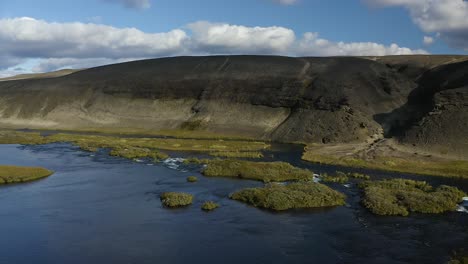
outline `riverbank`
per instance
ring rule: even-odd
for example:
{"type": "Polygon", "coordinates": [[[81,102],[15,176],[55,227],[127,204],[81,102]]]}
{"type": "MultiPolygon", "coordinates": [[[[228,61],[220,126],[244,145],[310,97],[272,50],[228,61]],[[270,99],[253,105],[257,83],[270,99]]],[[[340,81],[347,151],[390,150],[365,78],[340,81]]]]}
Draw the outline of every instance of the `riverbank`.
{"type": "Polygon", "coordinates": [[[367,144],[362,143],[348,144],[311,144],[306,146],[302,159],[306,161],[322,164],[336,165],[340,166],[378,170],[422,175],[446,177],[468,179],[468,161],[449,156],[447,154],[423,152],[415,148],[399,144],[389,139],[385,139],[367,144]]]}
{"type": "MultiPolygon", "coordinates": [[[[196,151],[215,157],[259,159],[263,157],[263,151],[268,150],[274,142],[265,141],[199,131],[178,130],[161,132],[155,131],[129,130],[94,130],[86,129],[77,131],[59,130],[27,130],[23,131],[11,130],[0,131],[0,144],[44,144],[56,142],[71,142],[84,150],[95,151],[99,148],[108,148],[125,151],[113,151],[116,156],[141,158],[146,157],[165,158],[166,154],[157,151],[196,151]],[[127,155],[130,149],[132,155],[127,155]]],[[[305,146],[302,159],[308,162],[354,168],[359,168],[422,175],[468,179],[468,161],[452,156],[448,153],[431,153],[400,144],[389,138],[368,143],[313,144],[305,144],[297,143],[305,146]]]]}

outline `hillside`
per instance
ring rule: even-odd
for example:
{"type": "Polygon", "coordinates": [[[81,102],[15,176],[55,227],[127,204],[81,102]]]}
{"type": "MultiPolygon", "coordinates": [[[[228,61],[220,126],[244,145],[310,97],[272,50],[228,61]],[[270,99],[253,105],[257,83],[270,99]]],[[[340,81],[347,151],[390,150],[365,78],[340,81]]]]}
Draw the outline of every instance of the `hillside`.
{"type": "Polygon", "coordinates": [[[64,69],[62,70],[54,71],[52,72],[40,73],[22,74],[4,78],[0,78],[0,81],[23,80],[21,79],[33,79],[52,78],[64,76],[78,71],[80,70],[70,69],[64,69]]]}
{"type": "Polygon", "coordinates": [[[458,153],[468,154],[468,146],[456,143],[468,137],[468,127],[465,120],[468,102],[468,64],[463,56],[397,56],[373,58],[338,57],[324,58],[298,58],[267,56],[214,56],[210,57],[180,57],[138,61],[94,68],[55,78],[43,79],[30,79],[0,82],[0,123],[3,127],[63,129],[137,129],[145,130],[196,129],[232,135],[237,135],[276,140],[327,143],[354,142],[370,142],[383,136],[394,137],[406,143],[428,146],[444,145],[455,149],[458,153]]]}

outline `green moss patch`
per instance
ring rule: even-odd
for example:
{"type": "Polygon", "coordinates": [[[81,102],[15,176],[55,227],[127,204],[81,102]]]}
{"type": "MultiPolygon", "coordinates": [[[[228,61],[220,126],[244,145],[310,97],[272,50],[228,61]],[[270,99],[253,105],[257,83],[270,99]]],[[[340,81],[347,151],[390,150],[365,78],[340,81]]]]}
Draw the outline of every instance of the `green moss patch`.
{"type": "Polygon", "coordinates": [[[195,176],[190,176],[186,178],[187,182],[194,183],[198,181],[198,178],[195,176]]]}
{"type": "Polygon", "coordinates": [[[322,181],[324,182],[341,183],[345,183],[349,181],[349,179],[366,180],[370,180],[371,176],[363,174],[354,172],[352,173],[345,173],[340,171],[336,171],[335,175],[322,174],[321,177],[322,181]]]}
{"type": "Polygon", "coordinates": [[[162,194],[161,194],[160,198],[163,205],[167,207],[181,207],[190,205],[193,201],[193,195],[186,193],[171,192],[167,192],[162,194]]]}
{"type": "Polygon", "coordinates": [[[212,211],[220,207],[220,205],[216,203],[211,201],[209,201],[205,202],[202,206],[201,209],[205,211],[212,211]]]}
{"type": "Polygon", "coordinates": [[[5,166],[1,165],[0,168],[0,184],[4,184],[17,183],[26,182],[36,180],[47,177],[53,174],[53,172],[44,168],[36,167],[29,167],[9,166],[5,166]]]}
{"type": "Polygon", "coordinates": [[[316,183],[292,183],[287,185],[271,184],[264,187],[256,188],[250,188],[239,191],[231,195],[230,198],[239,201],[258,207],[280,211],[291,209],[306,208],[329,207],[343,205],[345,204],[345,195],[322,184],[316,183]]]}
{"type": "Polygon", "coordinates": [[[442,213],[455,210],[458,204],[466,194],[460,190],[454,187],[444,185],[434,188],[425,182],[401,179],[393,179],[380,181],[362,183],[360,186],[364,191],[364,197],[362,201],[363,205],[373,213],[379,215],[395,215],[408,216],[410,212],[427,213],[442,213]]]}
{"type": "Polygon", "coordinates": [[[300,181],[310,181],[313,177],[313,173],[308,170],[298,168],[284,162],[256,162],[240,160],[226,159],[228,160],[212,160],[207,163],[207,167],[203,171],[203,175],[210,177],[231,177],[255,180],[266,182],[300,181]]]}
{"type": "Polygon", "coordinates": [[[186,158],[183,162],[185,164],[200,164],[207,163],[208,161],[208,160],[196,158],[197,157],[188,157],[190,158],[186,158]]]}
{"type": "Polygon", "coordinates": [[[342,172],[337,172],[338,175],[345,175],[350,178],[362,180],[370,180],[371,178],[370,176],[365,174],[353,172],[354,173],[346,173],[346,174],[342,172]]]}
{"type": "Polygon", "coordinates": [[[349,178],[345,175],[336,175],[332,176],[325,173],[320,175],[321,180],[326,183],[341,183],[341,184],[345,183],[349,181],[349,178]]]}
{"type": "Polygon", "coordinates": [[[110,155],[112,156],[116,156],[125,158],[130,159],[147,158],[151,158],[155,160],[161,160],[166,159],[170,156],[166,155],[168,154],[162,153],[153,149],[137,147],[116,147],[111,150],[110,155]]]}
{"type": "Polygon", "coordinates": [[[257,151],[246,151],[242,152],[238,151],[218,151],[216,152],[209,152],[209,155],[216,157],[236,158],[262,158],[263,156],[263,154],[261,152],[257,151]]]}

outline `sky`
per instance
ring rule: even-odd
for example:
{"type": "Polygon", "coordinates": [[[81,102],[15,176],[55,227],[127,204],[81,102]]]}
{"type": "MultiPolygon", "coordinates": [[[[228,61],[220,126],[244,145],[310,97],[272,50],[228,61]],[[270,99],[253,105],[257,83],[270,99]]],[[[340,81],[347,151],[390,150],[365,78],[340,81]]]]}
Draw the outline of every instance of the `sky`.
{"type": "Polygon", "coordinates": [[[247,54],[297,56],[374,56],[412,54],[468,54],[468,2],[464,0],[230,0],[27,0],[0,0],[0,77],[26,73],[46,72],[67,68],[84,68],[133,60],[173,56],[183,56],[247,54]]]}

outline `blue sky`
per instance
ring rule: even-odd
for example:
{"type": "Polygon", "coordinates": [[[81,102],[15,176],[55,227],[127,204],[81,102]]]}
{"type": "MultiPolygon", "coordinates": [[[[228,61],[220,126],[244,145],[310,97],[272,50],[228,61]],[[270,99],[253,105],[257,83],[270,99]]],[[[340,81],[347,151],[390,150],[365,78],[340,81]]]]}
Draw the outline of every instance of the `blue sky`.
{"type": "Polygon", "coordinates": [[[382,55],[427,53],[436,54],[468,54],[468,2],[461,0],[410,0],[330,0],[326,1],[308,0],[201,0],[197,1],[167,0],[82,0],[78,1],[64,0],[1,0],[0,5],[0,48],[0,75],[4,76],[24,72],[53,70],[70,67],[84,67],[142,58],[185,55],[230,54],[270,54],[298,56],[363,55],[382,55]]]}

